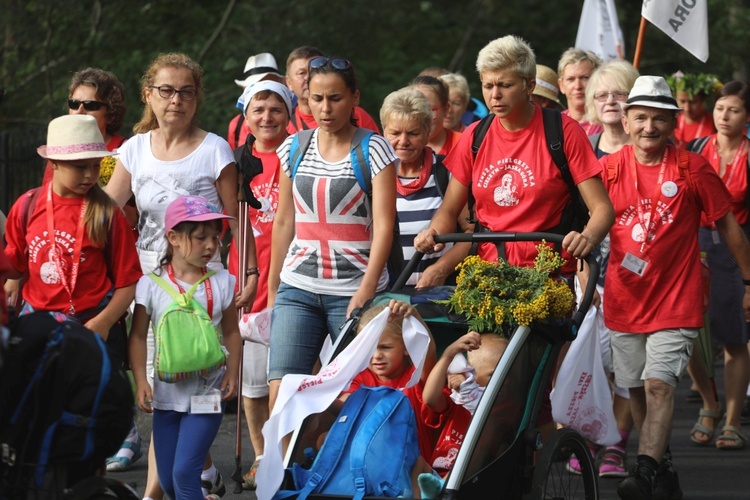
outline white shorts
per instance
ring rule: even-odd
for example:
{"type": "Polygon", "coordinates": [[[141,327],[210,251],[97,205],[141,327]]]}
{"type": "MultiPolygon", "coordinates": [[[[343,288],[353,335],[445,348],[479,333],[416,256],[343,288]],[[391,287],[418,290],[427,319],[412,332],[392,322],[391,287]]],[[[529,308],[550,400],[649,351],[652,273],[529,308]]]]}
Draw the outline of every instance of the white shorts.
{"type": "Polygon", "coordinates": [[[243,353],[242,396],[254,399],[269,396],[268,375],[268,359],[269,351],[268,347],[258,343],[252,342],[244,342],[243,353]]]}
{"type": "Polygon", "coordinates": [[[679,328],[658,331],[650,334],[636,334],[611,331],[612,358],[616,384],[621,387],[626,388],[644,387],[644,380],[653,378],[660,379],[674,388],[686,369],[692,354],[694,341],[698,334],[698,329],[679,328]]]}

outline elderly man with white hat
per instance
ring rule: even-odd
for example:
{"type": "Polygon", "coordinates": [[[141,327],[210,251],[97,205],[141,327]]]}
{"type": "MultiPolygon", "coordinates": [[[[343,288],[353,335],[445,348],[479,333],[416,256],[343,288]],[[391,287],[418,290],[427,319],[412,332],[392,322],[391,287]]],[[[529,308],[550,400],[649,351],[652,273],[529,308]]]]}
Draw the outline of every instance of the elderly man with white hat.
{"type": "Polygon", "coordinates": [[[611,254],[605,284],[604,308],[605,324],[611,331],[614,372],[618,386],[629,388],[631,409],[639,432],[638,461],[631,474],[618,485],[618,495],[624,499],[679,499],[682,495],[668,446],[672,424],[675,388],[688,363],[698,331],[703,325],[703,286],[699,259],[698,230],[702,216],[716,225],[717,233],[727,244],[741,270],[745,285],[744,306],[746,318],[750,318],[750,245],[730,209],[730,195],[721,179],[707,161],[698,155],[679,150],[667,140],[674,130],[679,109],[663,77],[640,76],[623,106],[623,124],[633,143],[601,160],[606,185],[615,210],[615,223],[611,230],[611,254]]]}
{"type": "MultiPolygon", "coordinates": [[[[272,81],[284,84],[285,82],[284,78],[279,72],[278,66],[275,57],[269,53],[260,53],[249,57],[244,68],[244,72],[240,79],[234,80],[237,85],[244,89],[255,83],[262,81],[272,81]]],[[[232,119],[228,126],[227,140],[230,146],[233,150],[245,143],[248,134],[250,134],[250,129],[245,120],[244,114],[239,114],[232,119]]]]}

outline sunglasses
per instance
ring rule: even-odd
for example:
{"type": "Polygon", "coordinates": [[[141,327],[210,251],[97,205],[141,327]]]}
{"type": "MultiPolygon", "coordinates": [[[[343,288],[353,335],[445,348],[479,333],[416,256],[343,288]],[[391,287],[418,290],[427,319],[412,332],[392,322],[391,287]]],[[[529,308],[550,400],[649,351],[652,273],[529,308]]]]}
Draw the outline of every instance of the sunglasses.
{"type": "Polygon", "coordinates": [[[331,58],[320,56],[314,58],[310,60],[309,65],[309,69],[317,69],[322,68],[329,64],[333,69],[343,71],[347,70],[351,68],[351,63],[347,59],[341,58],[331,58]]]}
{"type": "Polygon", "coordinates": [[[197,94],[197,91],[193,89],[184,89],[180,90],[167,86],[155,86],[151,85],[149,88],[157,89],[158,93],[160,97],[166,99],[171,99],[177,93],[183,101],[191,101],[195,99],[197,94]]]}
{"type": "Polygon", "coordinates": [[[68,103],[69,109],[74,110],[78,110],[82,104],[85,111],[97,111],[103,107],[107,107],[106,103],[98,101],[90,101],[92,100],[82,101],[70,99],[69,98],[68,103]]]}

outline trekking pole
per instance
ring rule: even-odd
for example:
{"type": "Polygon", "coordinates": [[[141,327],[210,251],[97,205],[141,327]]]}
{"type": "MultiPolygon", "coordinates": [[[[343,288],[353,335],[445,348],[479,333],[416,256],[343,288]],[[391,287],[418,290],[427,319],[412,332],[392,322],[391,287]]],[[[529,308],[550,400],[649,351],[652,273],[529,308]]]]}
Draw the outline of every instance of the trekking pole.
{"type": "MultiPolygon", "coordinates": [[[[241,180],[238,192],[238,233],[237,237],[238,261],[238,272],[239,290],[243,291],[247,283],[247,257],[246,248],[248,232],[253,230],[248,223],[248,206],[252,206],[257,209],[261,208],[261,204],[254,196],[250,187],[250,182],[253,177],[262,171],[262,163],[252,155],[252,144],[254,140],[254,136],[249,136],[246,144],[242,146],[241,154],[237,160],[238,176],[241,180]]],[[[244,406],[242,396],[242,387],[244,356],[244,341],[243,339],[239,362],[238,384],[238,399],[236,421],[235,459],[235,469],[231,477],[235,482],[235,494],[242,493],[244,482],[242,474],[241,456],[242,413],[244,406]]],[[[238,319],[241,319],[245,311],[245,308],[238,308],[238,319]]]]}
{"type": "MultiPolygon", "coordinates": [[[[235,469],[231,476],[235,483],[234,493],[238,494],[243,492],[244,480],[242,476],[242,469],[241,450],[242,440],[241,431],[243,406],[242,393],[243,367],[244,355],[244,339],[241,343],[237,386],[238,390],[237,399],[236,426],[235,453],[235,469]]],[[[246,266],[246,256],[245,241],[246,243],[247,204],[244,200],[241,187],[238,194],[238,240],[237,244],[238,248],[238,273],[239,289],[241,293],[246,285],[247,277],[245,272],[246,266]]],[[[238,319],[241,319],[244,312],[244,308],[238,308],[238,319]]]]}

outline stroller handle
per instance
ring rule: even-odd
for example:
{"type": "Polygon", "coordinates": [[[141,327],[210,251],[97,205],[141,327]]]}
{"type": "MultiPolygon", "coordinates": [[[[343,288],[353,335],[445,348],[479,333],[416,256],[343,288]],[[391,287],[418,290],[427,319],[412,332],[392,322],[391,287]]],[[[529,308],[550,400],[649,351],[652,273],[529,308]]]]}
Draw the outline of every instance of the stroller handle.
{"type": "MultiPolygon", "coordinates": [[[[482,233],[448,233],[434,236],[434,240],[438,243],[460,242],[479,243],[490,242],[494,243],[501,242],[536,241],[544,240],[550,243],[562,244],[564,235],[542,232],[486,232],[482,233]]],[[[593,255],[589,254],[583,259],[589,264],[591,280],[589,279],[580,304],[578,308],[573,315],[572,321],[577,331],[580,326],[592,302],[597,282],[595,278],[599,273],[599,266],[593,255]]],[[[400,290],[414,271],[424,254],[416,251],[393,286],[392,291],[400,290]]]]}

